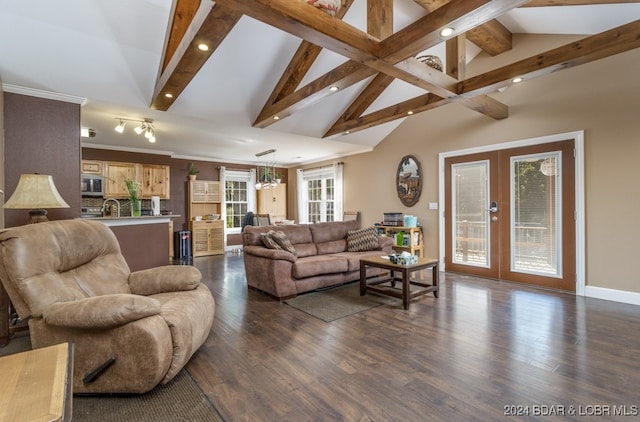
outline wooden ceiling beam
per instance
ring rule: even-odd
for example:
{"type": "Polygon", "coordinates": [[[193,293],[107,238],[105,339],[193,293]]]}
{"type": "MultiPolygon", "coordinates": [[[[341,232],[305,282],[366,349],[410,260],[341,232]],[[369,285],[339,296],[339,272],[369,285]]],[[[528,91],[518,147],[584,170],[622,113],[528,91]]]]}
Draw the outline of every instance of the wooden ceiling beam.
{"type": "MultiPolygon", "coordinates": [[[[455,96],[455,79],[445,80],[447,87],[422,79],[425,75],[430,76],[419,68],[403,62],[417,53],[440,43],[439,30],[454,21],[458,31],[463,32],[525,2],[527,0],[454,0],[438,9],[433,13],[379,43],[370,44],[374,39],[349,25],[309,6],[305,1],[275,0],[219,0],[218,2],[261,21],[301,37],[314,36],[312,42],[364,64],[374,69],[398,78],[444,97],[455,96]],[[391,48],[392,44],[404,46],[399,54],[391,48]],[[389,57],[380,58],[379,50],[388,52],[389,57]],[[353,42],[349,48],[336,47],[353,42]],[[394,62],[404,61],[395,67],[394,62]],[[360,50],[364,44],[367,50],[360,50]]],[[[256,121],[255,126],[264,127],[275,122],[275,117],[281,118],[291,114],[294,104],[288,98],[269,107],[271,116],[267,115],[265,109],[256,121]]],[[[500,110],[492,110],[491,115],[505,117],[500,110]]],[[[486,106],[473,108],[487,110],[486,106]]],[[[352,83],[357,83],[356,79],[352,77],[352,83]]]]}
{"type": "Polygon", "coordinates": [[[458,83],[457,93],[464,96],[472,96],[493,92],[501,88],[511,85],[514,78],[520,77],[526,80],[614,55],[640,47],[640,19],[630,23],[568,44],[468,79],[458,83]]]}
{"type": "Polygon", "coordinates": [[[445,50],[446,48],[445,63],[445,73],[457,80],[462,80],[466,78],[466,38],[463,34],[459,36],[452,38],[446,41],[445,50]]]}
{"type": "MultiPolygon", "coordinates": [[[[528,58],[507,66],[483,74],[458,83],[459,94],[464,95],[492,92],[511,83],[511,79],[516,76],[525,75],[525,80],[607,57],[640,47],[640,21],[636,21],[596,35],[588,37],[528,58]]],[[[324,136],[328,136],[347,131],[352,132],[368,128],[397,119],[407,117],[407,110],[413,110],[414,114],[453,102],[454,98],[438,101],[430,101],[423,108],[412,107],[416,104],[427,101],[423,95],[367,115],[340,121],[333,126],[324,136]],[[380,117],[379,123],[375,122],[380,117]]],[[[477,105],[479,99],[492,97],[486,96],[474,96],[477,105]]]]}
{"type": "MultiPolygon", "coordinates": [[[[338,119],[331,128],[336,126],[339,122],[348,121],[363,114],[367,109],[395,79],[391,76],[382,73],[378,73],[338,119]]],[[[393,34],[393,0],[367,0],[367,29],[370,34],[378,38],[383,39],[393,34]]]]}
{"type": "MultiPolygon", "coordinates": [[[[263,107],[263,111],[269,106],[274,104],[285,97],[292,94],[300,84],[320,53],[322,48],[311,43],[303,40],[285,70],[266,103],[263,107]]],[[[354,0],[344,0],[343,6],[336,15],[336,18],[342,19],[352,4],[354,0]]]]}
{"type": "Polygon", "coordinates": [[[393,35],[393,0],[367,0],[367,33],[381,40],[393,35]]]}
{"type": "Polygon", "coordinates": [[[325,133],[324,137],[331,136],[340,133],[349,133],[362,130],[402,118],[407,117],[410,113],[415,114],[439,107],[452,102],[453,100],[443,98],[431,93],[428,93],[409,100],[373,112],[363,116],[355,117],[351,119],[338,121],[325,133]]]}
{"type": "Polygon", "coordinates": [[[214,8],[211,0],[201,0],[200,5],[183,37],[181,42],[175,49],[174,53],[157,80],[150,108],[164,111],[168,110],[174,102],[221,43],[243,15],[235,10],[216,5],[214,8]],[[205,43],[209,47],[207,51],[203,51],[198,48],[199,43],[205,43]]]}
{"type": "Polygon", "coordinates": [[[498,20],[495,19],[472,29],[466,32],[466,38],[475,44],[487,53],[493,56],[503,53],[512,49],[512,33],[503,25],[498,20]]]}
{"type": "Polygon", "coordinates": [[[283,118],[303,109],[327,96],[335,94],[329,89],[333,86],[344,89],[369,77],[375,74],[375,70],[353,60],[349,60],[330,72],[320,77],[273,104],[266,106],[255,120],[254,127],[265,128],[283,118]]]}
{"type": "Polygon", "coordinates": [[[437,9],[380,42],[379,57],[391,62],[397,62],[438,44],[444,41],[439,32],[444,28],[452,27],[456,36],[491,20],[527,2],[527,0],[454,0],[437,9]]]}
{"type": "Polygon", "coordinates": [[[310,5],[303,0],[217,0],[216,5],[224,6],[324,48],[356,61],[363,62],[377,58],[378,40],[362,31],[310,5]]]}

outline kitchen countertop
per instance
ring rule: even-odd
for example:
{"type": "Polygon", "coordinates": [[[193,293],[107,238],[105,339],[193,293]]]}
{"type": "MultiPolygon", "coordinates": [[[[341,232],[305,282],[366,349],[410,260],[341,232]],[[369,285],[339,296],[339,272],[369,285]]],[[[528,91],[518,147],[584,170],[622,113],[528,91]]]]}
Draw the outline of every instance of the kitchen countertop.
{"type": "Polygon", "coordinates": [[[129,225],[152,224],[169,222],[171,219],[182,216],[178,214],[169,214],[171,215],[149,216],[138,216],[134,217],[130,216],[112,217],[113,216],[99,217],[84,217],[81,219],[87,219],[99,221],[109,226],[122,226],[129,225]]]}

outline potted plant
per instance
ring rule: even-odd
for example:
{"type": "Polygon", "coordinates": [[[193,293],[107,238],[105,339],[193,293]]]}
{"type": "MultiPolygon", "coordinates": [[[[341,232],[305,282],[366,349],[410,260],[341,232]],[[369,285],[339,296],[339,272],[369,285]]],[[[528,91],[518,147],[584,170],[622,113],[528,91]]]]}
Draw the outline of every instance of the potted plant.
{"type": "Polygon", "coordinates": [[[131,203],[131,216],[133,217],[137,216],[141,216],[141,203],[140,194],[141,184],[131,179],[126,178],[124,181],[128,191],[131,203]]]}
{"type": "Polygon", "coordinates": [[[188,173],[189,175],[189,179],[191,180],[195,180],[198,173],[200,172],[193,162],[192,161],[189,165],[188,173]]]}
{"type": "Polygon", "coordinates": [[[280,173],[276,172],[274,174],[274,178],[276,182],[276,183],[280,184],[281,182],[281,177],[280,173]]]}

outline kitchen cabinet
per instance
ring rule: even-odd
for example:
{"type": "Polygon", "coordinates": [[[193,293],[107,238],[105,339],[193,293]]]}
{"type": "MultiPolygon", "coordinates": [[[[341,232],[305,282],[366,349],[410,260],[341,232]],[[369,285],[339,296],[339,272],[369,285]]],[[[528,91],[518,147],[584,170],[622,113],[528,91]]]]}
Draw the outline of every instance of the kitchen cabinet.
{"type": "Polygon", "coordinates": [[[130,179],[140,183],[141,187],[140,198],[144,199],[148,199],[154,196],[158,196],[162,199],[170,199],[170,167],[165,165],[158,165],[107,161],[103,161],[102,164],[105,181],[105,198],[129,198],[129,193],[124,182],[125,179],[130,179]]]}
{"type": "Polygon", "coordinates": [[[194,220],[196,216],[205,216],[211,214],[221,214],[221,190],[219,181],[205,181],[195,180],[193,181],[189,181],[189,219],[194,220]]]}
{"type": "Polygon", "coordinates": [[[153,196],[158,196],[162,199],[170,199],[170,166],[162,165],[141,164],[138,176],[138,180],[141,184],[142,188],[142,198],[147,199],[153,196]]]}
{"type": "Polygon", "coordinates": [[[81,165],[81,174],[90,174],[103,175],[103,165],[102,161],[94,160],[82,160],[81,165]]]}
{"type": "Polygon", "coordinates": [[[104,194],[106,198],[129,198],[129,193],[124,182],[125,179],[137,180],[137,167],[135,163],[116,162],[110,161],[104,161],[105,192],[104,194]]]}
{"type": "Polygon", "coordinates": [[[215,220],[195,221],[191,220],[192,243],[192,253],[194,257],[209,255],[222,254],[224,253],[224,226],[222,220],[215,220]]]}
{"type": "Polygon", "coordinates": [[[274,187],[272,186],[267,189],[262,189],[257,192],[257,214],[269,214],[271,223],[283,221],[287,219],[287,196],[286,183],[281,183],[274,187]]]}

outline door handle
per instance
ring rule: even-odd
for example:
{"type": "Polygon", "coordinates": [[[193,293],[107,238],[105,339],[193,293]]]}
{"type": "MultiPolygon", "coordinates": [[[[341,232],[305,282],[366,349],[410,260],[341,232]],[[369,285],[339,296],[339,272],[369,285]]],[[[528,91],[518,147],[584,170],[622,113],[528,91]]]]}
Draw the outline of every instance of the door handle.
{"type": "Polygon", "coordinates": [[[497,213],[499,211],[497,202],[496,201],[492,201],[489,209],[487,210],[492,213],[497,213]]]}

